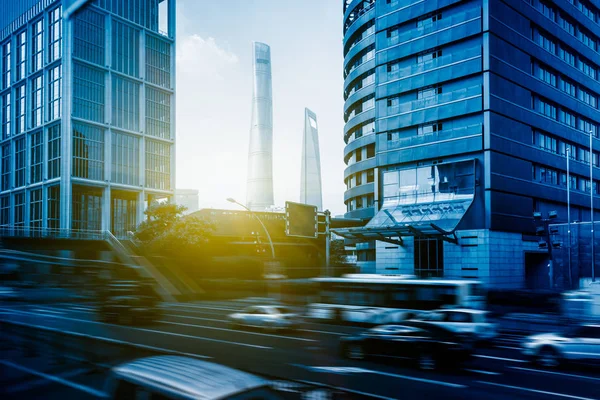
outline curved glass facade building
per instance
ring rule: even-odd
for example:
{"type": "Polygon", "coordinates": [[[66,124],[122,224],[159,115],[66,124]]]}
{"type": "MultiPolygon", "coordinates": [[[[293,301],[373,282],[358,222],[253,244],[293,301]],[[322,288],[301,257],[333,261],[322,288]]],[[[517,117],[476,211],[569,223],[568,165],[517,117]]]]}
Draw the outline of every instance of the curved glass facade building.
{"type": "MultiPolygon", "coordinates": [[[[590,197],[594,197],[595,220],[600,219],[599,121],[600,81],[600,9],[596,1],[583,0],[553,1],[540,0],[458,1],[343,0],[345,150],[346,216],[369,220],[366,231],[348,229],[346,237],[354,240],[363,271],[481,279],[497,287],[543,287],[548,285],[548,251],[538,246],[532,212],[557,211],[559,222],[567,222],[567,184],[570,188],[571,221],[590,221],[590,197]],[[571,160],[567,177],[567,153],[571,160]]],[[[577,280],[591,275],[591,260],[589,248],[569,267],[564,259],[555,261],[553,281],[556,286],[574,286],[577,280]]],[[[600,235],[596,234],[596,253],[600,252],[600,235]]]]}
{"type": "Polygon", "coordinates": [[[253,42],[253,78],[252,115],[248,161],[247,192],[246,204],[252,210],[264,210],[274,205],[273,186],[273,168],[272,164],[273,140],[272,92],[271,58],[270,47],[263,43],[253,42]]]}

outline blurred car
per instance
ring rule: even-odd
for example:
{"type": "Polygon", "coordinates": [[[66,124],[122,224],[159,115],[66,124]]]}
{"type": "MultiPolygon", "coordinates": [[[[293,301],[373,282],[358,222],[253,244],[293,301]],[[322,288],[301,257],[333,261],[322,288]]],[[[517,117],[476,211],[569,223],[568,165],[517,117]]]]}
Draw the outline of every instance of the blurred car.
{"type": "Polygon", "coordinates": [[[487,317],[488,312],[483,310],[471,309],[442,309],[420,314],[415,319],[426,321],[436,325],[442,326],[454,332],[467,333],[471,334],[479,342],[490,342],[495,339],[498,335],[497,325],[489,321],[487,317]]]}
{"type": "Polygon", "coordinates": [[[131,325],[143,323],[150,323],[158,319],[161,314],[158,304],[158,298],[147,288],[145,283],[130,281],[118,281],[106,285],[99,297],[99,304],[97,308],[97,312],[101,321],[111,323],[117,323],[125,325],[131,325]]]}
{"type": "Polygon", "coordinates": [[[300,322],[300,318],[298,314],[291,312],[288,308],[277,305],[269,305],[267,306],[251,306],[246,308],[240,312],[231,314],[228,316],[230,324],[233,328],[246,327],[252,327],[273,330],[285,330],[298,329],[300,322]]]}
{"type": "Polygon", "coordinates": [[[20,298],[20,294],[19,293],[15,288],[4,286],[0,286],[0,300],[16,300],[20,298]]]}
{"type": "Polygon", "coordinates": [[[235,400],[240,399],[257,399],[274,400],[280,398],[270,386],[270,382],[254,375],[218,364],[181,356],[155,356],[140,359],[114,367],[111,371],[105,385],[105,390],[109,398],[117,400],[142,399],[175,399],[179,400],[196,399],[210,400],[217,399],[235,400]]]}
{"type": "Polygon", "coordinates": [[[532,361],[544,367],[554,368],[566,362],[578,362],[596,364],[600,364],[600,324],[587,324],[568,328],[562,332],[558,333],[548,333],[532,335],[526,338],[522,344],[522,353],[532,361]]]}
{"type": "Polygon", "coordinates": [[[413,321],[400,324],[376,326],[356,336],[341,337],[340,349],[343,356],[351,359],[360,360],[369,357],[381,357],[416,360],[419,368],[427,370],[435,369],[444,365],[455,364],[465,361],[471,356],[473,348],[471,336],[458,333],[424,322],[413,321]]]}

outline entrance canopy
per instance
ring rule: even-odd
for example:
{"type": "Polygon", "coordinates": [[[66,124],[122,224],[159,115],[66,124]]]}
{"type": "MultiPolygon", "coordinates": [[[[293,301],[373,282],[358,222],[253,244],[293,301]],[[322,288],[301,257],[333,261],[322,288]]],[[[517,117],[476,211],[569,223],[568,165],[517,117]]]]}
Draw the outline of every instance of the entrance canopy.
{"type": "Polygon", "coordinates": [[[402,237],[408,236],[429,237],[438,237],[444,240],[456,243],[455,230],[473,202],[475,193],[475,160],[463,161],[416,168],[407,170],[385,171],[383,177],[383,189],[384,201],[382,207],[366,226],[332,230],[337,234],[348,239],[371,240],[378,240],[402,245],[402,237]]]}

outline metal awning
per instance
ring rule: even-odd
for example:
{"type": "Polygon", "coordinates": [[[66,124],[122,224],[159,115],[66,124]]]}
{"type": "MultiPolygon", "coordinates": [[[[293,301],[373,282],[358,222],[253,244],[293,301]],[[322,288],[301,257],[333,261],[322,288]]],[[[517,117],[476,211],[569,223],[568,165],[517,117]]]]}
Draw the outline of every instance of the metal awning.
{"type": "Polygon", "coordinates": [[[382,209],[376,214],[366,226],[362,227],[339,229],[331,230],[336,234],[348,239],[371,240],[377,240],[402,245],[402,237],[410,236],[417,237],[437,237],[450,242],[457,243],[455,230],[473,202],[474,194],[448,196],[441,201],[423,201],[406,203],[398,198],[384,202],[382,209]]]}

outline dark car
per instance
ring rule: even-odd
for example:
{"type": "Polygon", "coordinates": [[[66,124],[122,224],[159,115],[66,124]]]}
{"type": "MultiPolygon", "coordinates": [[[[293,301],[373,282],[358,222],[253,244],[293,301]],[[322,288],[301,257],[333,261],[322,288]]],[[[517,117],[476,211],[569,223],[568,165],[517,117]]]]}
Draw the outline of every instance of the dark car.
{"type": "Polygon", "coordinates": [[[364,359],[368,357],[382,357],[396,359],[407,359],[417,361],[419,368],[428,370],[435,369],[442,366],[464,362],[471,356],[473,349],[473,340],[468,335],[456,333],[424,322],[411,321],[402,324],[388,325],[381,325],[368,330],[356,336],[345,337],[341,338],[341,350],[343,356],[353,359],[364,359]]]}
{"type": "Polygon", "coordinates": [[[122,281],[108,284],[100,294],[100,303],[97,310],[100,320],[111,323],[117,323],[128,325],[150,323],[160,318],[160,310],[158,306],[158,299],[146,282],[122,281]]]}

